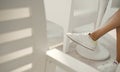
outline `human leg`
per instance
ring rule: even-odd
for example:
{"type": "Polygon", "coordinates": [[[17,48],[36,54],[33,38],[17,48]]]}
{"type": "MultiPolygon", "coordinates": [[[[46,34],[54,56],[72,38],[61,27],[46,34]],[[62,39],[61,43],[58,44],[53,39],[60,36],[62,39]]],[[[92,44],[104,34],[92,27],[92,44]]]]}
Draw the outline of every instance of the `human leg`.
{"type": "Polygon", "coordinates": [[[102,36],[113,29],[114,29],[120,26],[120,19],[119,21],[120,17],[120,8],[108,21],[106,25],[100,28],[93,32],[89,34],[91,38],[95,41],[97,40],[102,36]]]}
{"type": "MultiPolygon", "coordinates": [[[[119,62],[120,64],[120,19],[119,21],[120,17],[120,8],[108,21],[106,25],[102,27],[91,33],[90,32],[88,36],[84,35],[80,35],[81,36],[78,35],[72,34],[69,36],[68,34],[68,36],[72,38],[70,39],[75,39],[73,40],[79,43],[80,42],[80,44],[82,44],[84,43],[81,43],[83,39],[85,42],[87,38],[87,40],[88,42],[89,40],[88,39],[90,39],[90,41],[91,41],[92,38],[93,41],[99,40],[98,39],[108,32],[111,31],[111,30],[116,28],[117,34],[117,56],[116,60],[111,60],[113,61],[108,62],[105,64],[101,65],[97,67],[101,72],[114,72],[115,71],[118,64],[119,62]],[[87,37],[91,36],[90,37],[90,38],[87,37]],[[83,38],[80,37],[82,36],[83,38]]],[[[90,47],[86,45],[85,45],[83,46],[90,47]]],[[[90,44],[93,45],[95,44],[90,44]]],[[[90,42],[91,43],[93,42],[90,42]]]]}
{"type": "Polygon", "coordinates": [[[120,17],[120,8],[111,18],[108,22],[109,23],[105,26],[91,33],[90,36],[93,40],[97,40],[98,39],[106,33],[115,28],[116,28],[117,40],[117,58],[116,59],[119,63],[120,61],[120,19],[119,21],[120,17]]]}
{"type": "Polygon", "coordinates": [[[116,58],[119,63],[120,63],[120,26],[116,28],[116,33],[117,31],[116,35],[117,33],[117,58],[116,58]]]}
{"type": "Polygon", "coordinates": [[[116,35],[117,33],[116,37],[117,35],[117,39],[116,43],[117,41],[116,53],[117,51],[116,56],[117,54],[116,59],[117,60],[114,60],[110,61],[105,64],[98,66],[98,69],[102,71],[103,72],[114,72],[116,69],[119,62],[120,64],[120,27],[119,25],[116,29],[116,35]]]}
{"type": "MultiPolygon", "coordinates": [[[[97,66],[99,67],[97,68],[103,72],[112,72],[116,71],[116,69],[119,62],[120,64],[120,25],[119,27],[120,22],[119,24],[115,24],[116,26],[116,32],[117,36],[116,34],[117,37],[116,41],[117,39],[116,43],[117,41],[116,53],[117,51],[116,56],[117,54],[116,59],[116,60],[111,61],[106,64],[104,64],[100,66],[97,66]],[[117,25],[118,25],[118,26],[117,27],[117,25]]],[[[117,70],[118,70],[118,69],[117,68],[117,70]]]]}
{"type": "Polygon", "coordinates": [[[67,36],[72,40],[78,44],[79,44],[85,47],[86,48],[91,49],[89,50],[94,50],[95,49],[97,44],[96,43],[95,41],[97,40],[105,34],[115,28],[119,26],[120,26],[120,19],[119,21],[120,15],[120,9],[108,20],[107,24],[104,24],[106,25],[102,27],[93,32],[88,34],[84,33],[78,34],[67,33],[67,36]]]}

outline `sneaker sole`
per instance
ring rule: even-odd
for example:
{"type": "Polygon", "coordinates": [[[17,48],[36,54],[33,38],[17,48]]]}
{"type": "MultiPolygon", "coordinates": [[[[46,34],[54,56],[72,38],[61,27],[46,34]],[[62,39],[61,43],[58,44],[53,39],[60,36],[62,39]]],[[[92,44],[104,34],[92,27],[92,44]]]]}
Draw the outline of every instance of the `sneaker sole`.
{"type": "Polygon", "coordinates": [[[92,51],[95,51],[95,49],[91,49],[88,47],[87,47],[80,43],[71,38],[72,37],[67,36],[68,38],[77,44],[78,44],[92,51]]]}

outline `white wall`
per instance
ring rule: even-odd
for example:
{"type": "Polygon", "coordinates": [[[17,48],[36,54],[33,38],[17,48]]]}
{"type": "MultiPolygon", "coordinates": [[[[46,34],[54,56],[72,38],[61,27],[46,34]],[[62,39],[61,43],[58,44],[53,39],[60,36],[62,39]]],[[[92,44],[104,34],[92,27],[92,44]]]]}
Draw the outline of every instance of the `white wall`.
{"type": "Polygon", "coordinates": [[[76,10],[77,8],[81,10],[82,10],[89,9],[87,10],[92,9],[97,9],[97,6],[98,2],[97,4],[98,0],[75,0],[74,1],[73,0],[74,4],[76,10]]]}
{"type": "Polygon", "coordinates": [[[113,5],[111,6],[115,7],[120,8],[120,0],[111,0],[114,2],[112,3],[113,5]]]}
{"type": "Polygon", "coordinates": [[[68,21],[67,20],[69,13],[69,9],[71,4],[71,0],[44,0],[45,6],[46,15],[47,19],[48,20],[60,25],[64,24],[68,21]]]}
{"type": "Polygon", "coordinates": [[[47,19],[48,20],[60,25],[60,26],[65,27],[67,23],[68,24],[69,23],[69,19],[71,10],[71,7],[75,9],[75,10],[78,9],[81,11],[82,10],[93,9],[97,9],[97,0],[44,0],[45,6],[46,15],[47,19]]]}

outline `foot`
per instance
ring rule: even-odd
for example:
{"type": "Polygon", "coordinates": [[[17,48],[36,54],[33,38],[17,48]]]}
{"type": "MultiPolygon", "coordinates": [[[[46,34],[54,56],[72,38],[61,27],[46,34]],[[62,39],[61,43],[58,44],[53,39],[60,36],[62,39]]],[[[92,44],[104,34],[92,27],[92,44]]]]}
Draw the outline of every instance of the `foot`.
{"type": "Polygon", "coordinates": [[[101,72],[115,72],[117,67],[118,63],[117,61],[110,61],[105,64],[103,64],[97,67],[100,71],[101,72]]]}
{"type": "Polygon", "coordinates": [[[67,37],[69,38],[76,43],[83,46],[88,49],[92,50],[96,50],[95,49],[97,45],[97,42],[93,40],[92,39],[89,35],[88,33],[67,33],[67,37]]]}

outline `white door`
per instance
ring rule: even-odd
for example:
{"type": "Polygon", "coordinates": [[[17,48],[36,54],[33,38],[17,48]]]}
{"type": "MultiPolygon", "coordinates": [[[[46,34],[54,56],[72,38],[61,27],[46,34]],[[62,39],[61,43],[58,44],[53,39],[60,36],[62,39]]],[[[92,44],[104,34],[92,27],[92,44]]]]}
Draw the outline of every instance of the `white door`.
{"type": "Polygon", "coordinates": [[[46,26],[45,17],[44,13],[43,0],[0,0],[0,72],[45,72],[45,63],[46,59],[45,57],[45,53],[48,47],[47,45],[46,30],[46,26]]]}

